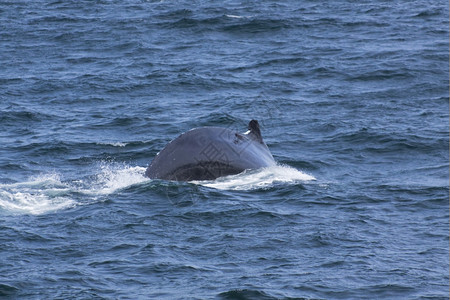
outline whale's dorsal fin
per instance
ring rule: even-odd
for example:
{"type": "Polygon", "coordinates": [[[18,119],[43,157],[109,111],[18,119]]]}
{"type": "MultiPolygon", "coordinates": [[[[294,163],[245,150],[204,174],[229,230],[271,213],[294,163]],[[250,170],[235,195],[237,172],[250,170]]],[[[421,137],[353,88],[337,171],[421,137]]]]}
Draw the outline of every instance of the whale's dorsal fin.
{"type": "Polygon", "coordinates": [[[249,132],[247,132],[247,135],[252,138],[263,144],[264,144],[261,134],[261,133],[258,121],[256,120],[251,120],[248,125],[248,128],[249,132]]]}

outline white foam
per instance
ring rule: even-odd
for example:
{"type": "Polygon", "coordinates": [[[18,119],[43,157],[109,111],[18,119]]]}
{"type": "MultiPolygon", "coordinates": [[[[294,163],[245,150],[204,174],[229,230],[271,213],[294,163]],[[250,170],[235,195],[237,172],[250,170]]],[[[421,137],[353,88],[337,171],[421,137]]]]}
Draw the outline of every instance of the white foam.
{"type": "Polygon", "coordinates": [[[100,167],[100,172],[91,180],[85,183],[81,180],[70,182],[63,182],[60,175],[56,173],[44,174],[33,177],[26,181],[10,184],[0,184],[0,211],[4,211],[15,214],[26,214],[39,215],[73,207],[82,204],[74,198],[74,194],[81,194],[85,196],[82,203],[90,203],[98,201],[99,196],[104,196],[115,192],[126,187],[149,180],[144,176],[145,168],[109,163],[103,163],[100,167]]]}
{"type": "Polygon", "coordinates": [[[146,168],[141,167],[137,166],[134,167],[125,165],[115,164],[102,164],[100,168],[101,170],[100,174],[98,174],[95,182],[93,182],[89,188],[89,190],[93,190],[95,194],[110,194],[119,190],[130,186],[136,184],[144,182],[150,180],[144,175],[146,168]]]}
{"type": "MultiPolygon", "coordinates": [[[[109,162],[103,162],[95,169],[97,173],[88,180],[66,181],[62,180],[60,174],[54,172],[33,177],[25,181],[11,184],[0,184],[0,211],[16,214],[29,214],[38,215],[57,211],[88,203],[93,203],[107,199],[107,195],[111,194],[133,185],[142,183],[151,180],[144,176],[146,168],[142,167],[109,162]]],[[[223,190],[248,190],[268,188],[277,184],[295,184],[316,179],[314,177],[288,166],[275,166],[257,170],[247,171],[240,174],[219,178],[213,181],[195,181],[192,183],[223,190]]]]}
{"type": "Polygon", "coordinates": [[[193,183],[213,188],[224,190],[248,190],[268,188],[277,184],[295,184],[307,181],[315,180],[314,176],[309,175],[289,166],[277,165],[278,166],[269,167],[251,171],[246,171],[242,173],[219,178],[213,181],[194,181],[193,183]]]}
{"type": "Polygon", "coordinates": [[[128,143],[118,142],[101,142],[96,144],[101,145],[102,145],[118,147],[124,147],[128,145],[128,143]]]}
{"type": "Polygon", "coordinates": [[[3,210],[20,214],[41,214],[66,208],[75,205],[75,201],[69,197],[67,195],[70,189],[66,184],[62,183],[58,174],[52,173],[30,178],[30,180],[23,182],[11,184],[4,184],[0,185],[0,208],[3,210]]]}
{"type": "Polygon", "coordinates": [[[246,18],[244,16],[234,15],[226,15],[226,17],[231,18],[238,18],[236,19],[246,18]]]}

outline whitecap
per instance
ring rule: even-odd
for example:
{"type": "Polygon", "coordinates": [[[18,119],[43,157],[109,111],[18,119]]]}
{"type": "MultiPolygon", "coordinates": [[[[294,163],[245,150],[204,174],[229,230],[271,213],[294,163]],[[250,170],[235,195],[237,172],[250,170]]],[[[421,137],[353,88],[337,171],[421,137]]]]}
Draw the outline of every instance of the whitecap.
{"type": "Polygon", "coordinates": [[[239,19],[246,18],[244,16],[234,15],[226,15],[226,17],[231,18],[235,18],[239,19]]]}
{"type": "Polygon", "coordinates": [[[101,142],[96,144],[101,145],[103,145],[117,147],[124,147],[128,145],[128,143],[120,142],[101,142]]]}

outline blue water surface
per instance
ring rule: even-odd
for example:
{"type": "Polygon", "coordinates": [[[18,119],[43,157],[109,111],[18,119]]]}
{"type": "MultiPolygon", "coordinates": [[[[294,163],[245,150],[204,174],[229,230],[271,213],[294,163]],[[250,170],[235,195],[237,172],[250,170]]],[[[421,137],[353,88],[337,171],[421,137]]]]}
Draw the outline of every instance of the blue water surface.
{"type": "Polygon", "coordinates": [[[420,0],[384,1],[231,1],[36,1],[0,1],[0,297],[19,299],[449,299],[449,2],[420,0]],[[193,127],[218,126],[244,132],[250,119],[259,119],[263,137],[279,166],[206,182],[186,183],[147,179],[143,173],[155,155],[171,140],[193,127]]]}

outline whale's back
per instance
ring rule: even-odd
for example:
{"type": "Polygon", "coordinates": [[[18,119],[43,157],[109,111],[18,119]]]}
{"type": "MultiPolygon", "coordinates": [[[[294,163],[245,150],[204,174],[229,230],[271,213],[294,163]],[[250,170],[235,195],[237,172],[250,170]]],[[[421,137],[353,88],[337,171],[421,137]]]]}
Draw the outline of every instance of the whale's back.
{"type": "Polygon", "coordinates": [[[169,143],[155,158],[147,169],[146,175],[151,178],[185,181],[198,180],[211,180],[220,177],[239,173],[247,169],[254,169],[276,165],[275,162],[269,150],[258,133],[259,139],[254,136],[251,131],[249,134],[241,134],[225,128],[211,127],[203,127],[191,130],[181,135],[169,143]]]}

